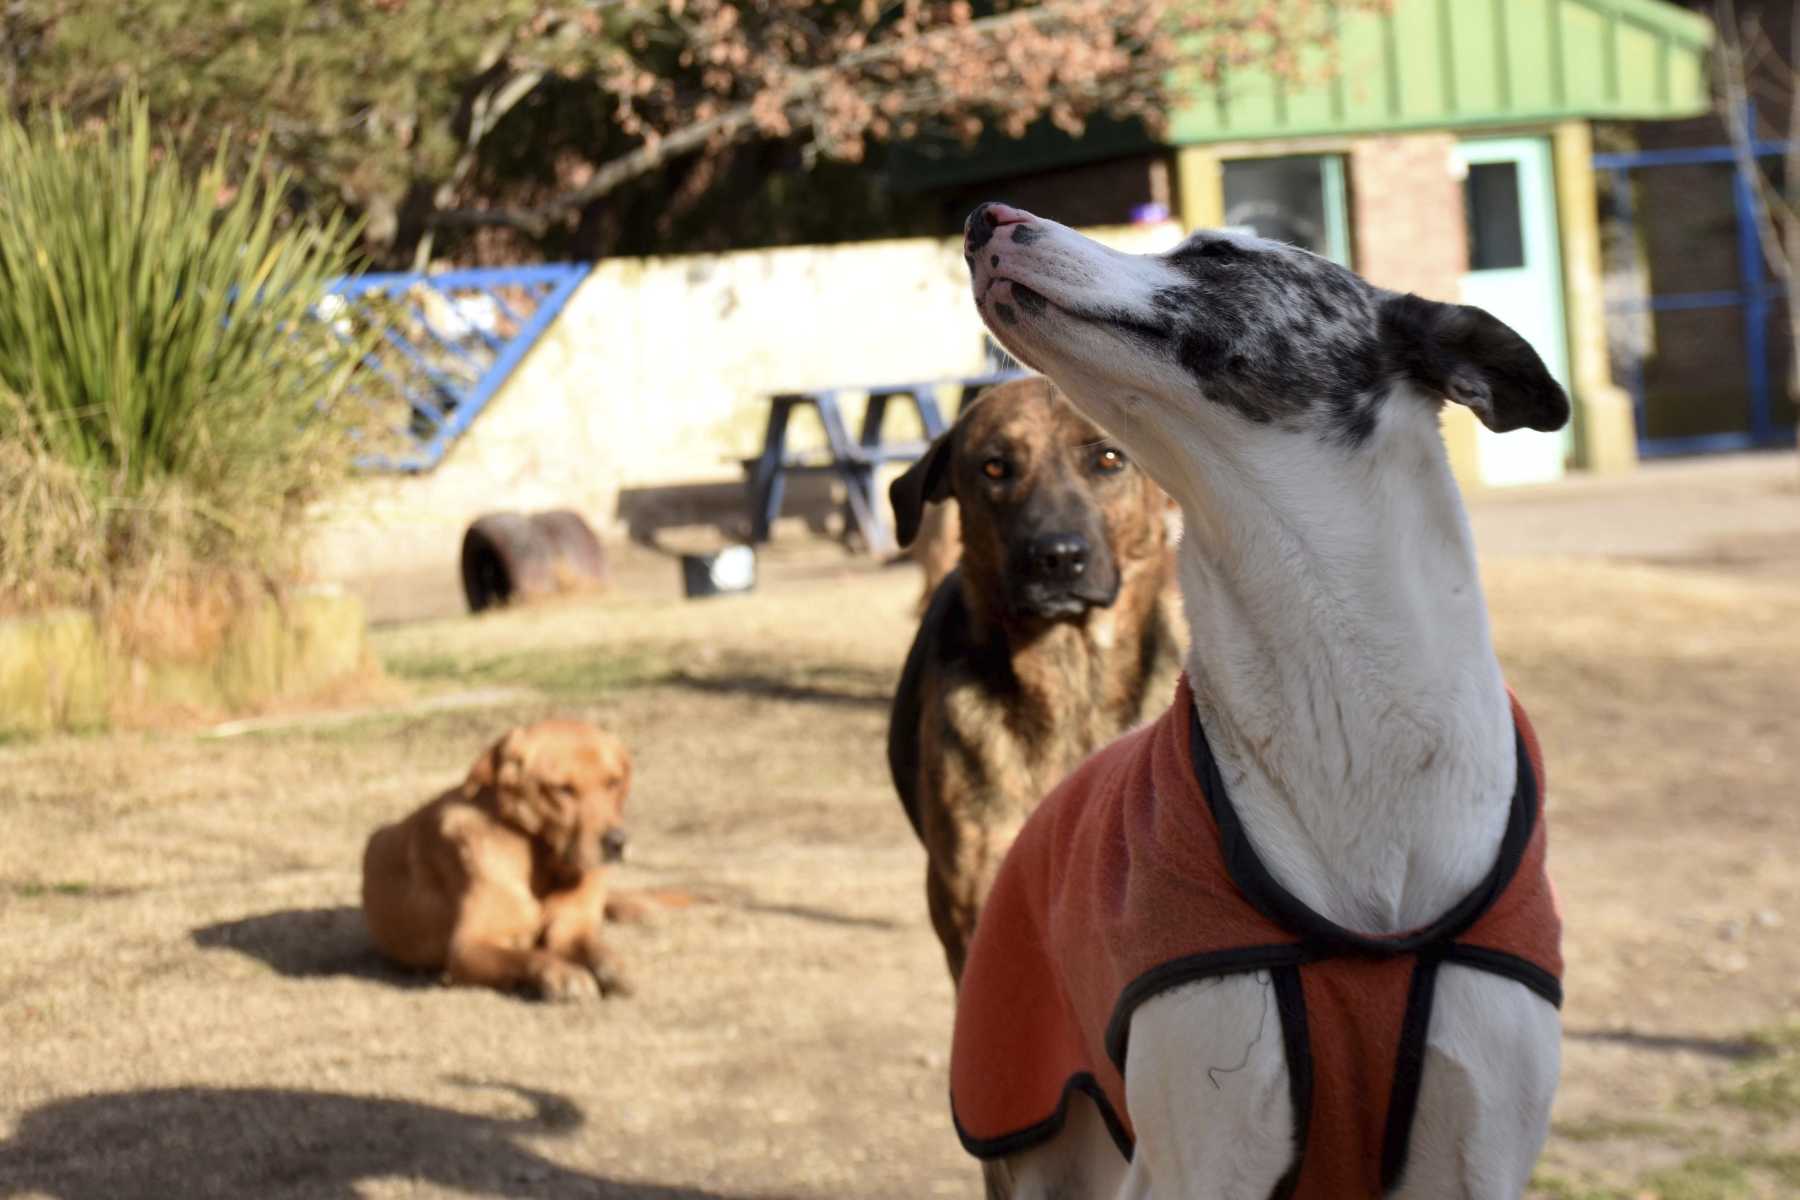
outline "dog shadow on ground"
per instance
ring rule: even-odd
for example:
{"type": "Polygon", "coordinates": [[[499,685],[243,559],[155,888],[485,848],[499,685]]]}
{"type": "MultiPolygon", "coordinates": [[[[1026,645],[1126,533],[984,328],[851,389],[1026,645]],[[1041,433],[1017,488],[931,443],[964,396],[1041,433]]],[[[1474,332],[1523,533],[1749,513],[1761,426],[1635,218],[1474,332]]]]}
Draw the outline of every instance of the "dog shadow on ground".
{"type": "Polygon", "coordinates": [[[405,1179],[461,1194],[561,1200],[734,1200],[713,1192],[595,1176],[558,1164],[519,1142],[519,1138],[571,1133],[586,1123],[580,1110],[563,1096],[506,1084],[490,1084],[527,1102],[532,1113],[515,1119],[474,1115],[415,1102],[314,1091],[249,1088],[174,1088],[92,1095],[49,1103],[24,1114],[11,1138],[0,1142],[0,1198],[27,1192],[71,1200],[111,1200],[120,1196],[309,1198],[354,1200],[364,1179],[405,1179]]]}
{"type": "Polygon", "coordinates": [[[891,707],[893,680],[889,673],[844,669],[814,672],[757,670],[734,663],[730,669],[716,672],[685,669],[675,671],[664,681],[667,686],[709,695],[748,697],[779,702],[806,703],[884,711],[891,707]]]}
{"type": "Polygon", "coordinates": [[[434,975],[401,970],[381,958],[369,936],[361,910],[353,905],[322,908],[281,910],[204,926],[191,931],[193,942],[202,949],[228,949],[256,958],[286,977],[305,978],[347,976],[407,987],[426,987],[437,983],[434,975]]]}
{"type": "Polygon", "coordinates": [[[1632,1049],[1673,1053],[1687,1053],[1733,1061],[1744,1061],[1767,1056],[1770,1052],[1767,1046],[1748,1038],[1723,1038],[1694,1035],[1646,1033],[1625,1029],[1570,1029],[1565,1031],[1565,1040],[1619,1046],[1632,1049]]]}
{"type": "MultiPolygon", "coordinates": [[[[720,906],[755,916],[768,916],[834,926],[883,932],[892,932],[908,928],[907,923],[883,916],[850,913],[815,905],[769,900],[758,896],[753,889],[714,880],[671,889],[689,895],[692,903],[720,906]]],[[[661,916],[652,916],[650,920],[660,920],[661,916]]]]}
{"type": "Polygon", "coordinates": [[[804,921],[837,926],[887,932],[907,928],[904,924],[890,918],[849,914],[810,905],[771,903],[752,900],[735,901],[733,906],[747,913],[785,917],[804,921]]]}

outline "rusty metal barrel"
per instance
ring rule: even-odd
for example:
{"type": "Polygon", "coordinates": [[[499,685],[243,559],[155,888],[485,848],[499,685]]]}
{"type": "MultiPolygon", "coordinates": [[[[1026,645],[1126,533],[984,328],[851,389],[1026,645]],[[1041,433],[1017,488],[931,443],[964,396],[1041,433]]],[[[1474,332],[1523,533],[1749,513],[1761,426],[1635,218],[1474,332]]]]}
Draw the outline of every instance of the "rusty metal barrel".
{"type": "Polygon", "coordinates": [[[559,509],[529,515],[511,512],[487,513],[475,520],[465,532],[461,550],[461,579],[470,612],[530,602],[558,594],[597,589],[606,583],[607,563],[603,545],[582,517],[572,510],[559,509]]]}

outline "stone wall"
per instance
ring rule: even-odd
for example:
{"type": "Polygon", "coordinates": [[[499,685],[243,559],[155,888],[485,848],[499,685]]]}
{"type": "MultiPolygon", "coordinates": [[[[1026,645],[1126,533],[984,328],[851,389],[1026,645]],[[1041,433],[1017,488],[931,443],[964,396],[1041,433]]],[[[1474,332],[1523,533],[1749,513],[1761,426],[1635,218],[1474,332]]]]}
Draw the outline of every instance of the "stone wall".
{"type": "MultiPolygon", "coordinates": [[[[803,247],[676,258],[617,260],[599,264],[481,415],[434,470],[420,475],[371,477],[357,481],[324,510],[312,562],[319,577],[352,581],[405,572],[453,572],[463,531],[476,515],[498,509],[574,508],[606,538],[626,532],[620,499],[668,488],[730,497],[742,476],[739,460],[758,448],[767,411],[760,398],[771,391],[916,380],[976,373],[984,368],[983,331],[973,309],[958,239],[910,239],[829,247],[803,247]]],[[[1130,251],[1164,247],[1175,239],[1173,225],[1092,231],[1104,241],[1130,251]]],[[[802,421],[796,435],[819,442],[815,426],[802,421]]]]}

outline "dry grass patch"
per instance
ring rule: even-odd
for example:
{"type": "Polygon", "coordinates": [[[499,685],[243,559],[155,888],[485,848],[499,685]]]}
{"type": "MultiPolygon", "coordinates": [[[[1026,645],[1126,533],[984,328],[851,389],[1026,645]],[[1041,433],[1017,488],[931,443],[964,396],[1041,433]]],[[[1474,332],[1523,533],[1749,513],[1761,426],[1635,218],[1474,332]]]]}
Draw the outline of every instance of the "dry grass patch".
{"type": "MultiPolygon", "coordinates": [[[[645,1200],[979,1197],[979,1180],[951,1134],[943,1094],[951,995],[922,898],[923,860],[890,789],[883,751],[888,696],[913,628],[914,574],[867,572],[811,582],[773,579],[758,595],[709,602],[593,601],[376,631],[378,654],[421,695],[467,687],[472,675],[528,689],[489,709],[389,714],[339,728],[290,728],[220,741],[141,733],[0,747],[0,1015],[0,1194],[125,1195],[636,1197],[645,1200]],[[368,831],[452,782],[501,727],[557,711],[617,730],[638,756],[627,884],[689,888],[716,901],[619,934],[640,995],[622,1003],[566,1010],[433,986],[385,969],[369,948],[356,907],[360,846],[368,831]]],[[[1742,1031],[1781,1027],[1800,1007],[1792,759],[1773,734],[1800,667],[1800,598],[1665,570],[1504,561],[1487,573],[1503,659],[1548,746],[1554,874],[1569,921],[1569,1037],[1556,1128],[1536,1194],[1561,1200],[1634,1200],[1654,1184],[1671,1200],[1789,1195],[1798,1133],[1720,1097],[1772,1061],[1742,1031]]]]}

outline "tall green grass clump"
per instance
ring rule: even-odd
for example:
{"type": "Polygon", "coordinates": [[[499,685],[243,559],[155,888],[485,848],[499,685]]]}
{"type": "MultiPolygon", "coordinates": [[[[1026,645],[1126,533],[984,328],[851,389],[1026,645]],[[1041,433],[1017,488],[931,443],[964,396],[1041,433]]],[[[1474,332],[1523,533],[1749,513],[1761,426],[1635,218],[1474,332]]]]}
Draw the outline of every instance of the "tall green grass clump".
{"type": "Polygon", "coordinates": [[[189,588],[216,577],[280,579],[297,564],[298,539],[309,502],[339,479],[349,458],[334,411],[366,342],[347,344],[311,313],[333,279],[349,271],[355,230],[336,216],[317,223],[291,217],[284,176],[264,181],[258,160],[241,181],[226,172],[228,146],[198,172],[183,170],[181,148],[158,141],[145,103],[128,94],[98,128],[73,128],[56,113],[31,124],[0,113],[0,609],[111,601],[144,589],[189,588]]]}

